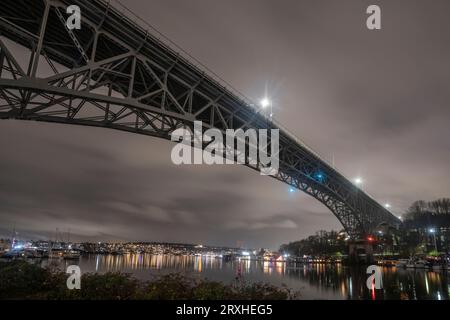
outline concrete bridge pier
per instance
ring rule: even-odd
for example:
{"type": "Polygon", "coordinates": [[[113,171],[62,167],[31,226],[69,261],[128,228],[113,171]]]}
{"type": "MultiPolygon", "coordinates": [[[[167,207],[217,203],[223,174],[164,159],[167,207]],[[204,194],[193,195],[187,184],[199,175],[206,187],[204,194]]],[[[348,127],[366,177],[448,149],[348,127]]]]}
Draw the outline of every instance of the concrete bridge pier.
{"type": "Polygon", "coordinates": [[[349,261],[352,264],[374,264],[373,248],[373,244],[367,240],[361,239],[359,240],[353,240],[348,243],[349,261]]]}

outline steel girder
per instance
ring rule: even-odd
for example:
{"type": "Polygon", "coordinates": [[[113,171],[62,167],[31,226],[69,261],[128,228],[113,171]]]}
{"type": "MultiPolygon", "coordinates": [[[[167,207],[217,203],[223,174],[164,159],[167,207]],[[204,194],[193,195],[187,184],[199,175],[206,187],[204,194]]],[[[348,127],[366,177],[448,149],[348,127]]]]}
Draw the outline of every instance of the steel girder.
{"type": "MultiPolygon", "coordinates": [[[[192,127],[195,120],[203,121],[205,128],[216,128],[224,132],[228,129],[275,129],[279,128],[251,105],[234,94],[117,10],[107,2],[98,0],[3,0],[0,10],[0,119],[22,119],[110,128],[124,131],[170,139],[170,132],[180,127],[192,127]],[[82,30],[67,30],[64,23],[65,8],[74,3],[82,9],[82,30]],[[12,42],[28,48],[30,53],[26,66],[18,61],[10,48],[12,42]],[[43,75],[43,70],[51,70],[53,75],[43,75]]],[[[381,223],[400,225],[400,221],[382,206],[354,185],[299,141],[284,131],[280,129],[280,170],[275,178],[303,191],[317,199],[333,212],[351,236],[359,237],[372,232],[381,223]]],[[[247,165],[255,169],[260,166],[247,165]]]]}

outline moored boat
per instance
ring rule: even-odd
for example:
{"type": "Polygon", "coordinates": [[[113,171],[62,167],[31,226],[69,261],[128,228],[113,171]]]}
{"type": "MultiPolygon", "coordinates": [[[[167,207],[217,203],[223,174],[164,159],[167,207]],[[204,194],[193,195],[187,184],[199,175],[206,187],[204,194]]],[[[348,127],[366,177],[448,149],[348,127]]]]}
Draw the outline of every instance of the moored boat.
{"type": "Polygon", "coordinates": [[[386,267],[392,267],[397,266],[398,262],[399,261],[388,259],[383,259],[378,262],[379,265],[386,267]]]}
{"type": "Polygon", "coordinates": [[[68,250],[63,253],[63,258],[67,260],[78,260],[80,257],[80,252],[75,250],[68,250]]]}
{"type": "Polygon", "coordinates": [[[409,260],[407,259],[399,259],[396,264],[396,267],[399,268],[406,268],[408,264],[409,260]]]}
{"type": "Polygon", "coordinates": [[[424,260],[418,260],[414,262],[414,265],[416,269],[423,269],[428,268],[428,262],[424,260]]]}
{"type": "Polygon", "coordinates": [[[448,270],[448,265],[446,264],[438,264],[434,265],[430,268],[434,271],[441,271],[448,270]]]}
{"type": "Polygon", "coordinates": [[[429,267],[429,265],[427,261],[420,259],[416,260],[410,259],[411,260],[407,260],[406,267],[408,269],[425,269],[429,267]]]}

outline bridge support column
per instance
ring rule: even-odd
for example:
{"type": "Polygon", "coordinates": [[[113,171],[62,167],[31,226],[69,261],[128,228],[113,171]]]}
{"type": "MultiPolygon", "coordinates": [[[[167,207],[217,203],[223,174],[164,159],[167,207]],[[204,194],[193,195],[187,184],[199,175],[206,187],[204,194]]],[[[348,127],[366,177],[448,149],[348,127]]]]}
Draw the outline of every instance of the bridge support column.
{"type": "Polygon", "coordinates": [[[366,240],[354,240],[348,243],[349,261],[350,264],[370,264],[374,263],[373,250],[373,244],[366,240]]]}

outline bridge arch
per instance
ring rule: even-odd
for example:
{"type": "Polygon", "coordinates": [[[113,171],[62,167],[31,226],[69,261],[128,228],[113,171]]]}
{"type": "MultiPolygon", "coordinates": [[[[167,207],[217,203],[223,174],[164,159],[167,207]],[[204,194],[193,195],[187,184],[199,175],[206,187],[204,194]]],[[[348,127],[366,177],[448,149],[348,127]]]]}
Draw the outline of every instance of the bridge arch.
{"type": "MultiPolygon", "coordinates": [[[[0,35],[28,49],[30,53],[26,66],[18,62],[11,50],[7,41],[0,39],[0,118],[30,120],[108,128],[168,139],[171,132],[180,127],[193,127],[193,121],[203,121],[205,128],[216,128],[224,132],[228,129],[280,129],[280,169],[275,178],[303,191],[324,204],[337,218],[352,237],[360,237],[371,232],[383,221],[397,226],[401,222],[386,209],[344,177],[304,144],[275,123],[269,120],[249,102],[235,94],[201,70],[185,57],[170,48],[142,27],[131,20],[107,2],[100,0],[3,0],[0,12],[0,35]],[[79,5],[82,11],[83,26],[87,26],[87,30],[67,30],[64,20],[65,7],[74,4],[79,5]],[[55,73],[51,76],[42,76],[38,72],[44,63],[55,73]],[[26,11],[19,8],[30,8],[26,11]]],[[[255,170],[259,167],[247,165],[255,170]]]]}

